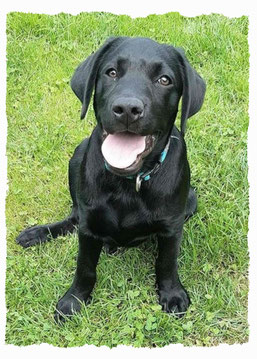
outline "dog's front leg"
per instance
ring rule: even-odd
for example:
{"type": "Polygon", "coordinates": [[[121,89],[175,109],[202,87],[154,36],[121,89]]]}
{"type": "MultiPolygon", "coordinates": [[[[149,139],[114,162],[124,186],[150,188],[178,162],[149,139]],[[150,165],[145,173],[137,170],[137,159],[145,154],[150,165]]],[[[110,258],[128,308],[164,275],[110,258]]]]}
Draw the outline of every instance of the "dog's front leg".
{"type": "Polygon", "coordinates": [[[102,241],[91,237],[79,231],[79,249],[77,261],[77,267],[74,280],[69,290],[65,294],[59,301],[56,308],[55,317],[55,321],[64,321],[66,316],[70,316],[76,312],[80,311],[82,302],[87,302],[93,289],[94,285],[96,281],[96,268],[97,264],[103,244],[102,241]]]}
{"type": "Polygon", "coordinates": [[[159,297],[159,301],[162,306],[163,310],[169,313],[172,312],[181,317],[185,312],[190,304],[190,300],[188,295],[186,291],[180,282],[177,267],[177,259],[179,252],[180,243],[181,239],[181,234],[168,237],[158,237],[158,257],[156,263],[156,275],[159,297]]]}

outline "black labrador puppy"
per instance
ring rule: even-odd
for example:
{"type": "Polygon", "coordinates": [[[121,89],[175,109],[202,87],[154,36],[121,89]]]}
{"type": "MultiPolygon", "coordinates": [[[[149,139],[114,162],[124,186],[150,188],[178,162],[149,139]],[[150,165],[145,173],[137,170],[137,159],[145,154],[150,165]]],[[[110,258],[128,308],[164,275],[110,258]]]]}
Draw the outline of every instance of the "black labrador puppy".
{"type": "Polygon", "coordinates": [[[78,226],[79,247],[75,277],[70,288],[57,304],[55,320],[62,320],[81,309],[81,304],[88,301],[96,280],[96,267],[102,247],[107,245],[111,249],[118,246],[135,246],[155,234],[158,242],[158,257],[156,263],[156,276],[160,303],[164,311],[173,312],[180,316],[185,312],[190,302],[189,296],[180,282],[177,269],[177,262],[184,221],[196,211],[197,203],[195,192],[190,185],[190,174],[184,139],[186,120],[200,110],[206,89],[204,81],[190,65],[182,50],[144,38],[112,37],[98,50],[78,66],[71,80],[71,87],[82,104],[81,119],[85,117],[93,90],[94,90],[94,108],[97,124],[90,137],[85,139],[76,149],[69,163],[69,183],[73,206],[70,216],[60,222],[32,227],[25,230],[18,236],[17,242],[25,248],[71,232],[78,226]],[[174,125],[180,99],[182,97],[181,118],[181,132],[174,125]]]}

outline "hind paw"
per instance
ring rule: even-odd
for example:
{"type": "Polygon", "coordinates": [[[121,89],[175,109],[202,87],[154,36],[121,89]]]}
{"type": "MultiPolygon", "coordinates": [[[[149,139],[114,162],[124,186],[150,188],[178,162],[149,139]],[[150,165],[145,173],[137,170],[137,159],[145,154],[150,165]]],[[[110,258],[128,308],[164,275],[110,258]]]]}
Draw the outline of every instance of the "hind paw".
{"type": "Polygon", "coordinates": [[[50,233],[48,227],[44,226],[36,226],[23,230],[16,239],[16,242],[20,245],[25,248],[41,243],[45,242],[50,240],[50,233]]]}
{"type": "Polygon", "coordinates": [[[103,246],[104,249],[107,254],[112,255],[114,254],[118,251],[118,247],[116,246],[105,243],[103,246]]]}

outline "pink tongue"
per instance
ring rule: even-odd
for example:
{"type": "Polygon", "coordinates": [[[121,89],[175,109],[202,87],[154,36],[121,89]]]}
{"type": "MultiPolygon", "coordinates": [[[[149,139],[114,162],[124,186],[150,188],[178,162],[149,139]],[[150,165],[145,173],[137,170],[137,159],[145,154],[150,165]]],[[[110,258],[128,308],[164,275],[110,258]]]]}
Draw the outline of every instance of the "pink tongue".
{"type": "Polygon", "coordinates": [[[107,136],[102,145],[102,153],[105,159],[111,166],[122,169],[128,167],[133,164],[137,157],[137,155],[143,152],[145,148],[145,136],[141,136],[139,135],[126,132],[118,133],[111,135],[111,134],[107,136]]]}

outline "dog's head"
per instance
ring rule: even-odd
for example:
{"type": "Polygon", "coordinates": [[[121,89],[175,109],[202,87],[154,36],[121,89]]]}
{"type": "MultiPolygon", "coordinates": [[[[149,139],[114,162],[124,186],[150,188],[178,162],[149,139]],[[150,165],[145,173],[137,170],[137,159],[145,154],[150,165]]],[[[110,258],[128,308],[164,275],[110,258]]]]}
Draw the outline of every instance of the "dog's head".
{"type": "Polygon", "coordinates": [[[71,81],[71,87],[82,103],[81,118],[85,117],[93,90],[95,89],[94,102],[94,109],[98,123],[103,131],[103,139],[102,152],[112,171],[121,175],[128,175],[138,173],[144,161],[160,138],[169,132],[173,125],[177,114],[179,101],[182,96],[181,121],[181,131],[183,136],[186,128],[186,120],[200,110],[205,95],[205,82],[190,65],[185,56],[183,50],[179,49],[144,38],[136,38],[118,37],[109,39],[100,49],[86,59],[76,70],[71,81]]]}

